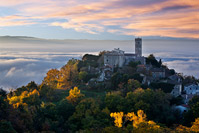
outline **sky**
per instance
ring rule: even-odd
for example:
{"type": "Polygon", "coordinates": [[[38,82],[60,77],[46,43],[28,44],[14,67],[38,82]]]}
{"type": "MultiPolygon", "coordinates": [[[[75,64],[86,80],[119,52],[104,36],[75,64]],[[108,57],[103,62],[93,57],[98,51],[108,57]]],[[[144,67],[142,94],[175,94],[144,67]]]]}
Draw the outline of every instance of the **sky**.
{"type": "Polygon", "coordinates": [[[134,37],[162,37],[185,38],[199,39],[199,0],[0,0],[0,36],[10,35],[13,36],[30,36],[51,39],[124,39],[131,39],[134,37]]]}

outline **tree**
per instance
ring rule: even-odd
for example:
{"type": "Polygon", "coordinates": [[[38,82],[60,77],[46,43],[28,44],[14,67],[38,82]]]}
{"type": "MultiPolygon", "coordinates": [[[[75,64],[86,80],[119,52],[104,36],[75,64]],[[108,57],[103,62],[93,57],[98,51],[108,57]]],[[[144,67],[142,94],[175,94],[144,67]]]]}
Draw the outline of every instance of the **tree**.
{"type": "Polygon", "coordinates": [[[146,59],[146,64],[150,64],[156,67],[160,68],[162,64],[162,61],[161,60],[158,62],[153,54],[150,54],[146,59]]]}
{"type": "Polygon", "coordinates": [[[88,73],[84,71],[80,71],[82,72],[79,72],[78,78],[80,78],[78,79],[85,82],[89,81],[87,79],[88,73]]]}
{"type": "Polygon", "coordinates": [[[37,89],[37,85],[34,81],[30,81],[32,82],[28,83],[26,87],[30,90],[35,89],[37,89]]]}
{"type": "Polygon", "coordinates": [[[197,118],[196,118],[194,123],[193,121],[193,124],[191,128],[191,131],[195,132],[199,132],[199,118],[197,118]]]}
{"type": "Polygon", "coordinates": [[[189,102],[189,104],[188,104],[190,108],[190,110],[188,110],[188,112],[184,114],[184,119],[185,117],[184,123],[185,125],[190,126],[191,125],[191,121],[192,122],[197,118],[199,117],[199,112],[198,114],[199,110],[199,96],[194,96],[189,102]]]}
{"type": "Polygon", "coordinates": [[[81,94],[80,89],[79,91],[78,87],[74,87],[74,89],[71,89],[69,92],[69,96],[65,98],[68,100],[68,101],[74,104],[78,102],[80,99],[80,98],[84,96],[84,94],[81,94]]]}
{"type": "Polygon", "coordinates": [[[70,59],[72,60],[69,60],[67,64],[61,68],[60,72],[60,76],[58,80],[58,87],[64,89],[69,88],[78,84],[79,83],[78,80],[79,82],[78,77],[78,66],[79,60],[74,59],[70,59]]]}
{"type": "Polygon", "coordinates": [[[105,98],[105,102],[106,106],[111,112],[122,111],[123,111],[124,107],[123,104],[124,106],[123,102],[124,104],[124,98],[122,97],[120,92],[110,92],[112,93],[107,93],[105,98]]]}
{"type": "Polygon", "coordinates": [[[58,115],[62,116],[64,120],[68,120],[68,118],[72,115],[75,110],[74,106],[70,103],[69,104],[68,100],[67,100],[63,99],[65,100],[60,101],[56,107],[57,113],[58,115]]]}
{"type": "Polygon", "coordinates": [[[149,119],[157,120],[155,121],[158,122],[170,125],[176,121],[176,119],[172,110],[170,107],[170,103],[171,97],[169,94],[167,94],[160,90],[156,90],[156,91],[149,89],[144,90],[144,89],[139,88],[132,92],[128,92],[126,97],[125,98],[125,103],[124,101],[125,108],[127,112],[137,111],[141,109],[142,110],[146,113],[149,119]]]}
{"type": "Polygon", "coordinates": [[[45,78],[44,77],[43,84],[45,84],[53,88],[57,88],[59,78],[60,72],[60,71],[56,69],[52,69],[48,71],[45,78]]]}
{"type": "Polygon", "coordinates": [[[1,88],[0,89],[0,96],[5,97],[6,97],[6,91],[1,88]]]}
{"type": "Polygon", "coordinates": [[[190,128],[185,126],[180,125],[175,129],[179,132],[199,132],[199,118],[197,118],[196,117],[195,122],[193,122],[192,126],[190,128]]]}
{"type": "Polygon", "coordinates": [[[128,82],[128,88],[129,90],[133,90],[141,87],[141,85],[139,81],[133,79],[129,79],[128,82]]]}
{"type": "Polygon", "coordinates": [[[131,63],[130,61],[128,65],[131,67],[136,68],[137,66],[138,65],[142,63],[138,62],[131,61],[131,63]]]}
{"type": "Polygon", "coordinates": [[[115,126],[116,126],[120,128],[121,126],[122,128],[123,119],[122,121],[124,114],[123,112],[114,112],[116,113],[111,113],[110,116],[113,117],[114,117],[115,121],[114,120],[115,126]]]}
{"type": "Polygon", "coordinates": [[[0,121],[0,132],[3,133],[17,133],[12,126],[12,124],[10,122],[6,121],[0,121]]]}
{"type": "Polygon", "coordinates": [[[12,104],[14,108],[17,108],[21,106],[27,107],[28,105],[32,106],[33,105],[39,105],[41,101],[40,102],[39,95],[40,95],[39,92],[39,90],[38,92],[35,88],[34,90],[30,92],[26,91],[22,92],[20,96],[15,96],[9,97],[7,98],[9,102],[9,104],[12,104]]]}
{"type": "Polygon", "coordinates": [[[110,125],[109,116],[109,114],[106,114],[103,109],[102,111],[100,108],[100,105],[98,101],[92,98],[85,98],[80,101],[76,107],[76,109],[72,116],[69,119],[69,124],[70,128],[74,131],[77,131],[81,129],[95,129],[100,130],[100,128],[103,128],[110,125]]]}
{"type": "Polygon", "coordinates": [[[126,116],[126,120],[133,121],[133,126],[137,128],[140,123],[146,122],[146,114],[142,111],[144,110],[138,110],[137,112],[137,116],[133,113],[128,113],[126,116]]]}
{"type": "Polygon", "coordinates": [[[158,125],[153,121],[147,121],[146,116],[146,115],[143,110],[138,110],[137,112],[137,116],[134,112],[129,113],[128,112],[125,116],[123,112],[119,112],[111,113],[110,116],[113,117],[114,117],[115,121],[114,120],[115,126],[116,126],[120,128],[123,126],[124,126],[125,123],[129,121],[131,122],[132,120],[133,127],[138,128],[140,128],[138,127],[142,124],[145,124],[147,128],[151,129],[151,128],[155,129],[159,129],[161,127],[158,125]]]}

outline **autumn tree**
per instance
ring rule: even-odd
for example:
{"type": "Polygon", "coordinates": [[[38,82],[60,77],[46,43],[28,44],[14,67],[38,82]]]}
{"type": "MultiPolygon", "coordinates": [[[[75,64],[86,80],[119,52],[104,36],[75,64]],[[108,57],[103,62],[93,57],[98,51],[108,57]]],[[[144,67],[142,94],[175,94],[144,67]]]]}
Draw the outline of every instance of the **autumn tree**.
{"type": "Polygon", "coordinates": [[[180,125],[175,129],[179,132],[199,132],[199,118],[197,118],[196,117],[195,122],[193,122],[191,127],[188,127],[180,125]]]}
{"type": "Polygon", "coordinates": [[[199,118],[196,118],[195,121],[194,123],[193,121],[193,125],[191,127],[191,131],[195,132],[199,132],[199,118]]]}
{"type": "Polygon", "coordinates": [[[35,89],[34,90],[30,92],[26,91],[23,92],[20,96],[16,96],[8,97],[7,98],[9,102],[9,104],[12,104],[14,108],[18,108],[20,106],[28,107],[26,106],[31,105],[39,105],[40,103],[39,95],[40,95],[38,91],[35,89]]]}
{"type": "Polygon", "coordinates": [[[85,95],[83,94],[81,94],[80,89],[79,91],[78,87],[74,87],[74,89],[71,89],[69,92],[69,96],[65,98],[68,100],[68,101],[74,104],[79,100],[81,100],[79,99],[85,95]]]}
{"type": "Polygon", "coordinates": [[[52,69],[48,71],[45,78],[44,77],[43,84],[45,84],[53,88],[57,88],[58,87],[57,84],[58,86],[59,77],[60,73],[59,70],[55,69],[52,69]]]}
{"type": "Polygon", "coordinates": [[[146,128],[149,127],[147,128],[151,129],[149,128],[158,129],[161,127],[155,123],[156,122],[149,120],[151,121],[147,121],[146,116],[146,114],[142,111],[144,110],[138,110],[137,112],[137,116],[134,112],[129,113],[128,112],[125,116],[123,112],[119,112],[111,113],[110,116],[113,117],[114,117],[115,121],[114,120],[115,126],[116,126],[120,128],[127,122],[129,121],[131,122],[132,120],[133,124],[133,127],[136,128],[140,128],[138,127],[142,124],[145,124],[146,128]]]}
{"type": "Polygon", "coordinates": [[[114,112],[116,113],[112,113],[109,115],[115,119],[114,124],[115,122],[115,126],[120,127],[122,127],[123,119],[124,113],[122,112],[114,112]]]}
{"type": "Polygon", "coordinates": [[[79,74],[78,69],[78,65],[79,61],[75,59],[71,59],[73,60],[69,60],[67,64],[61,68],[60,72],[60,76],[58,80],[58,86],[59,88],[63,88],[64,89],[69,88],[78,84],[79,83],[78,74],[79,74]]]}

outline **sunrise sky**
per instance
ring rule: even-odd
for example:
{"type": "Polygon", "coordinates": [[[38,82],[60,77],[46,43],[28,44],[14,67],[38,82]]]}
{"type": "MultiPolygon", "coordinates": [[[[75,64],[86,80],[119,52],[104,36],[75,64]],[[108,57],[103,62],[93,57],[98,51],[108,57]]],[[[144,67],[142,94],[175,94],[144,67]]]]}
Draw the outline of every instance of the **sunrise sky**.
{"type": "Polygon", "coordinates": [[[10,35],[13,36],[30,36],[43,38],[66,39],[131,39],[135,36],[148,37],[157,36],[183,38],[199,38],[199,0],[0,0],[0,36],[10,35]]]}

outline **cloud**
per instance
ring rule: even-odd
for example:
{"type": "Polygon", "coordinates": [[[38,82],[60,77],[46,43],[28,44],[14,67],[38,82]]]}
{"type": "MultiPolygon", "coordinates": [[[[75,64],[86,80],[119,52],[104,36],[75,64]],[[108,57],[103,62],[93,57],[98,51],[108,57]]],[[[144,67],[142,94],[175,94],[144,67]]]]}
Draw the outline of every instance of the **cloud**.
{"type": "Polygon", "coordinates": [[[171,67],[169,68],[176,68],[174,69],[178,72],[183,72],[184,75],[193,75],[197,78],[199,78],[199,72],[198,70],[199,60],[191,59],[189,60],[175,60],[166,62],[167,65],[171,67]]]}
{"type": "Polygon", "coordinates": [[[118,30],[122,31],[119,34],[126,35],[139,36],[159,36],[180,37],[195,38],[199,38],[198,32],[199,10],[199,4],[198,0],[158,0],[160,1],[152,0],[108,0],[110,1],[100,0],[94,1],[88,0],[84,1],[76,0],[69,1],[55,0],[44,0],[46,1],[32,0],[29,1],[25,0],[18,1],[13,0],[9,1],[0,2],[0,6],[9,7],[14,9],[18,12],[14,12],[11,16],[4,16],[0,21],[0,26],[9,26],[26,25],[39,24],[49,26],[59,26],[65,29],[73,29],[78,32],[86,32],[91,34],[95,34],[104,32],[108,32],[114,34],[118,34],[118,32],[112,32],[118,30]],[[118,26],[114,29],[108,28],[112,25],[118,26]],[[48,22],[48,20],[52,20],[52,19],[56,20],[53,22],[48,22]],[[58,20],[66,20],[65,22],[58,20]],[[47,21],[43,22],[42,20],[47,20],[47,21]]]}
{"type": "Polygon", "coordinates": [[[9,77],[13,75],[16,69],[15,67],[12,67],[7,73],[5,76],[5,77],[9,77]]]}
{"type": "Polygon", "coordinates": [[[86,24],[80,23],[66,22],[60,23],[62,22],[55,22],[50,25],[55,26],[60,26],[66,29],[73,29],[79,32],[86,32],[92,34],[97,34],[97,32],[103,32],[104,30],[104,28],[98,25],[94,24],[86,24]]]}
{"type": "Polygon", "coordinates": [[[31,22],[33,21],[28,20],[28,18],[21,16],[16,15],[13,15],[9,16],[1,17],[0,22],[0,27],[15,26],[20,26],[29,25],[36,24],[36,22],[31,22]]]}

